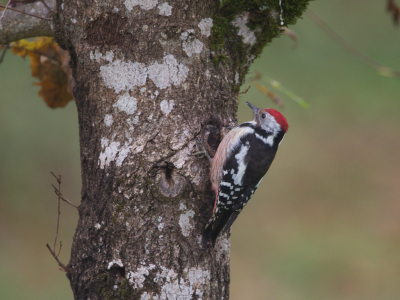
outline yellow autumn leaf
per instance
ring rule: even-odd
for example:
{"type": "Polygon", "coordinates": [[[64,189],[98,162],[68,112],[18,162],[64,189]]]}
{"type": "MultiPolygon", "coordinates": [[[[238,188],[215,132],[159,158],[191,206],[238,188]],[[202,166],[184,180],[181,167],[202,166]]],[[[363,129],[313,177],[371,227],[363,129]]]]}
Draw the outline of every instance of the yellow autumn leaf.
{"type": "Polygon", "coordinates": [[[69,67],[69,56],[68,52],[60,48],[53,38],[47,37],[40,37],[42,38],[37,38],[33,41],[21,40],[10,44],[13,53],[24,58],[28,56],[30,60],[30,65],[32,72],[32,76],[39,78],[40,82],[34,84],[41,86],[39,93],[48,106],[54,108],[59,107],[63,107],[71,100],[73,100],[72,89],[73,80],[70,80],[71,76],[71,71],[69,67]]]}

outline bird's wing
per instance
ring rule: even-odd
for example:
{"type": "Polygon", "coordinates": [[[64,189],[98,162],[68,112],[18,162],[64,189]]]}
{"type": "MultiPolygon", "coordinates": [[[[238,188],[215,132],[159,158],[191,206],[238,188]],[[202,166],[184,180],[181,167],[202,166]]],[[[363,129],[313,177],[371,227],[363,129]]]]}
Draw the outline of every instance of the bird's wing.
{"type": "Polygon", "coordinates": [[[210,177],[211,177],[212,186],[213,190],[217,193],[219,189],[219,185],[223,176],[222,171],[226,169],[226,165],[231,158],[232,154],[233,154],[240,143],[240,137],[245,135],[254,130],[248,127],[235,127],[227,134],[221,142],[213,159],[213,163],[211,169],[210,177]]]}

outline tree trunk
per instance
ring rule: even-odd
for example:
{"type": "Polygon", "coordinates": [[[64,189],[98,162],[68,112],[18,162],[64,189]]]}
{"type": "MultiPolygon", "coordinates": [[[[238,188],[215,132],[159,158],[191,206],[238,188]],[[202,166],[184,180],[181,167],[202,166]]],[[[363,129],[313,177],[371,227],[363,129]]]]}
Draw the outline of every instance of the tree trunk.
{"type": "Polygon", "coordinates": [[[210,152],[215,151],[228,126],[233,126],[236,120],[237,94],[249,66],[268,41],[279,34],[281,18],[292,24],[305,8],[308,1],[284,1],[282,9],[277,1],[265,1],[264,7],[250,1],[229,1],[221,7],[219,0],[189,1],[174,0],[166,2],[154,0],[95,1],[57,0],[55,36],[58,43],[69,51],[76,84],[74,90],[79,118],[82,176],[82,201],[67,274],[76,299],[229,299],[229,235],[220,236],[214,249],[203,249],[201,238],[205,223],[211,215],[215,196],[210,190],[208,160],[189,155],[199,150],[194,139],[200,138],[210,152]]]}

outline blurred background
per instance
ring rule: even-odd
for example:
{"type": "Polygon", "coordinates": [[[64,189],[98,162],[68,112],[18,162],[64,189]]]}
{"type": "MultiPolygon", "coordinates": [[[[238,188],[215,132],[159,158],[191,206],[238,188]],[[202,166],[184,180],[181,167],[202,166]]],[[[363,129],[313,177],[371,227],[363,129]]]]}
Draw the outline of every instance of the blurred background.
{"type": "MultiPolygon", "coordinates": [[[[289,27],[298,35],[298,47],[293,51],[293,41],[285,35],[273,41],[254,64],[248,76],[253,77],[256,71],[279,82],[307,102],[307,110],[281,93],[276,92],[284,102],[284,109],[279,109],[288,119],[290,127],[271,168],[257,192],[233,226],[231,254],[231,299],[314,300],[353,300],[400,299],[400,79],[384,77],[346,52],[306,16],[294,26],[289,27]]],[[[50,110],[37,95],[39,88],[31,84],[36,80],[30,76],[29,61],[8,53],[0,67],[0,245],[0,299],[73,299],[67,279],[45,247],[46,243],[53,245],[57,218],[57,199],[50,185],[57,183],[49,171],[62,175],[61,193],[76,204],[80,201],[80,171],[77,116],[75,104],[70,102],[65,109],[50,110]]],[[[352,45],[389,67],[400,70],[400,28],[394,26],[391,16],[385,12],[386,1],[360,0],[312,1],[310,8],[352,45]]],[[[60,260],[68,263],[77,216],[75,209],[62,203],[59,238],[63,243],[60,260]]],[[[249,101],[260,107],[278,108],[253,85],[247,94],[241,96],[238,115],[239,123],[252,119],[252,113],[244,102],[249,101]]]]}

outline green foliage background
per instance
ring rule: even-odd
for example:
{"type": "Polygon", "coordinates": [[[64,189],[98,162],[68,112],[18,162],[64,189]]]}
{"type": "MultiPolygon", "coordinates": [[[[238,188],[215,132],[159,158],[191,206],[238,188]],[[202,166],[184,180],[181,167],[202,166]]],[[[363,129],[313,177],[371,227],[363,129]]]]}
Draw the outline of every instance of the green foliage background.
{"type": "MultiPolygon", "coordinates": [[[[400,90],[399,79],[384,77],[344,52],[305,16],[292,29],[298,34],[299,44],[296,50],[291,49],[293,43],[286,35],[273,41],[251,68],[277,80],[308,102],[310,106],[307,110],[283,96],[285,107],[282,111],[291,125],[272,167],[252,200],[233,226],[231,257],[231,299],[316,300],[351,300],[400,299],[400,90]]],[[[49,171],[62,175],[62,193],[77,204],[80,197],[80,174],[77,113],[73,102],[64,109],[50,110],[37,95],[38,87],[31,85],[34,79],[30,77],[29,62],[8,53],[0,69],[0,299],[73,299],[68,281],[46,249],[45,244],[53,245],[58,204],[51,187],[55,182],[49,171]]],[[[312,1],[310,8],[352,44],[389,67],[400,69],[400,28],[395,28],[389,15],[385,13],[385,1],[359,0],[312,1]]],[[[64,245],[59,259],[68,263],[73,234],[77,221],[77,214],[73,207],[62,205],[60,237],[64,245]]],[[[239,101],[239,122],[249,120],[253,115],[244,102],[249,101],[258,106],[277,108],[253,86],[239,101]]]]}

